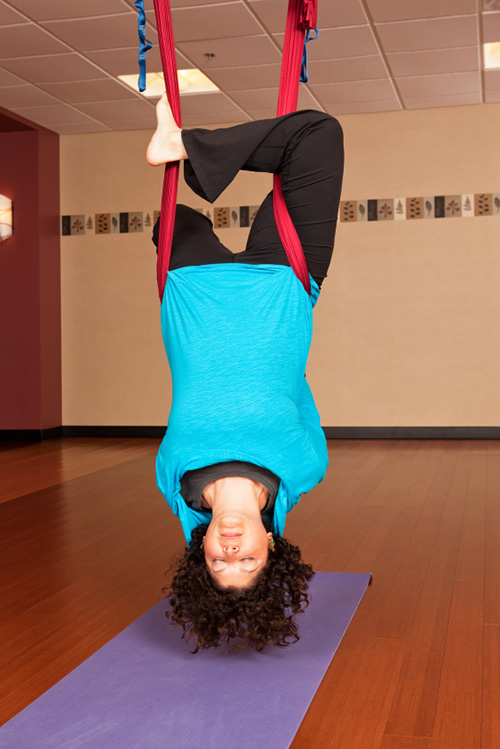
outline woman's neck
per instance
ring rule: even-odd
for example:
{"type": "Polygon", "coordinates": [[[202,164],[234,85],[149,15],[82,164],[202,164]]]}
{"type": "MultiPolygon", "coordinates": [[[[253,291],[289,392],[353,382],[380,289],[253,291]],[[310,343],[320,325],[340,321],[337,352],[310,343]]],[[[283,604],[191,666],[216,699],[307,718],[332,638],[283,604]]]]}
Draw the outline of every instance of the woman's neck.
{"type": "Polygon", "coordinates": [[[256,481],[243,477],[223,477],[205,486],[202,496],[215,516],[224,512],[231,512],[240,511],[246,514],[259,514],[266,504],[269,493],[265,486],[256,481]]]}

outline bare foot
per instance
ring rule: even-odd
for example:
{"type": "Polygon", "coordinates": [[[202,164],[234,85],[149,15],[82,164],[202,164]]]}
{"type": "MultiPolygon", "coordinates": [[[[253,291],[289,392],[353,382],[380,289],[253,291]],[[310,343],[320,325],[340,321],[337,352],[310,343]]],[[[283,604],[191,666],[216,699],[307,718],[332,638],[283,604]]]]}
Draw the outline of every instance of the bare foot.
{"type": "Polygon", "coordinates": [[[181,130],[177,125],[173,116],[166,94],[164,93],[156,106],[157,123],[157,127],[148,146],[146,154],[146,159],[150,165],[155,166],[188,158],[182,142],[181,130]]]}

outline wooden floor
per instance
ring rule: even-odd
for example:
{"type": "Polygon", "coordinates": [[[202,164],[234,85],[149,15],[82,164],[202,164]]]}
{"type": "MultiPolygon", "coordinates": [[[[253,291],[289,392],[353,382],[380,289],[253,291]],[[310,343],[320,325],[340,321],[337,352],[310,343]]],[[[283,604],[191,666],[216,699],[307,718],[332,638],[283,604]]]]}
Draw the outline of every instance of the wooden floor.
{"type": "MultiPolygon", "coordinates": [[[[329,440],[330,465],[326,479],[297,506],[287,520],[286,535],[301,546],[304,557],[319,570],[371,571],[374,578],[293,742],[292,749],[498,749],[500,745],[500,441],[455,440],[329,440]]],[[[2,606],[0,684],[0,718],[4,721],[18,712],[158,601],[171,556],[184,546],[180,528],[155,486],[154,463],[158,440],[67,439],[20,447],[0,445],[0,600],[2,606]]]]}

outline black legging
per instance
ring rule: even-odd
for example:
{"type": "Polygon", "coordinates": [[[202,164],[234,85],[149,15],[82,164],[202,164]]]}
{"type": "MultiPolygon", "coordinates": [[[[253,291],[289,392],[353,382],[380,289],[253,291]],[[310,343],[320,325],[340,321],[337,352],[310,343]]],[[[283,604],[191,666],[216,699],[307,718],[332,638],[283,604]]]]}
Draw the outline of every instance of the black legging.
{"type": "MultiPolygon", "coordinates": [[[[283,192],[288,210],[302,244],[309,271],[319,287],[326,276],[333,250],[343,170],[343,139],[340,124],[329,115],[312,110],[293,113],[279,118],[257,121],[213,131],[203,129],[183,130],[182,137],[189,160],[184,163],[185,182],[201,197],[212,203],[232,180],[239,170],[280,173],[283,192]]],[[[200,213],[182,205],[177,206],[169,270],[187,266],[234,262],[242,263],[290,265],[280,240],[274,218],[271,191],[261,205],[251,228],[245,251],[234,254],[222,244],[213,231],[212,222],[200,213]]],[[[158,242],[158,222],[154,229],[153,241],[158,242]]]]}

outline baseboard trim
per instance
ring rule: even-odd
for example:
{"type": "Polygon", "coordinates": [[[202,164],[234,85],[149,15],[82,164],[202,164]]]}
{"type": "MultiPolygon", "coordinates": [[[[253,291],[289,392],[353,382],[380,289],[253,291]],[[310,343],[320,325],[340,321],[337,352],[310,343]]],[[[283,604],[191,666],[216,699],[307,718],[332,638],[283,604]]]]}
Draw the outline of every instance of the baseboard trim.
{"type": "Polygon", "coordinates": [[[166,430],[166,426],[64,426],[63,431],[63,437],[87,437],[118,438],[163,438],[166,430]]]}
{"type": "MultiPolygon", "coordinates": [[[[500,427],[323,427],[326,439],[412,439],[416,440],[431,439],[500,439],[500,427]]],[[[162,426],[65,426],[42,430],[0,430],[0,442],[39,442],[49,439],[64,437],[117,438],[151,438],[160,439],[165,435],[166,427],[162,426]]]]}
{"type": "Polygon", "coordinates": [[[0,441],[5,442],[40,442],[47,439],[59,438],[63,436],[63,427],[56,427],[48,429],[16,429],[0,430],[0,441]]]}
{"type": "Polygon", "coordinates": [[[500,439],[500,427],[323,427],[324,432],[327,439],[500,439]]]}

